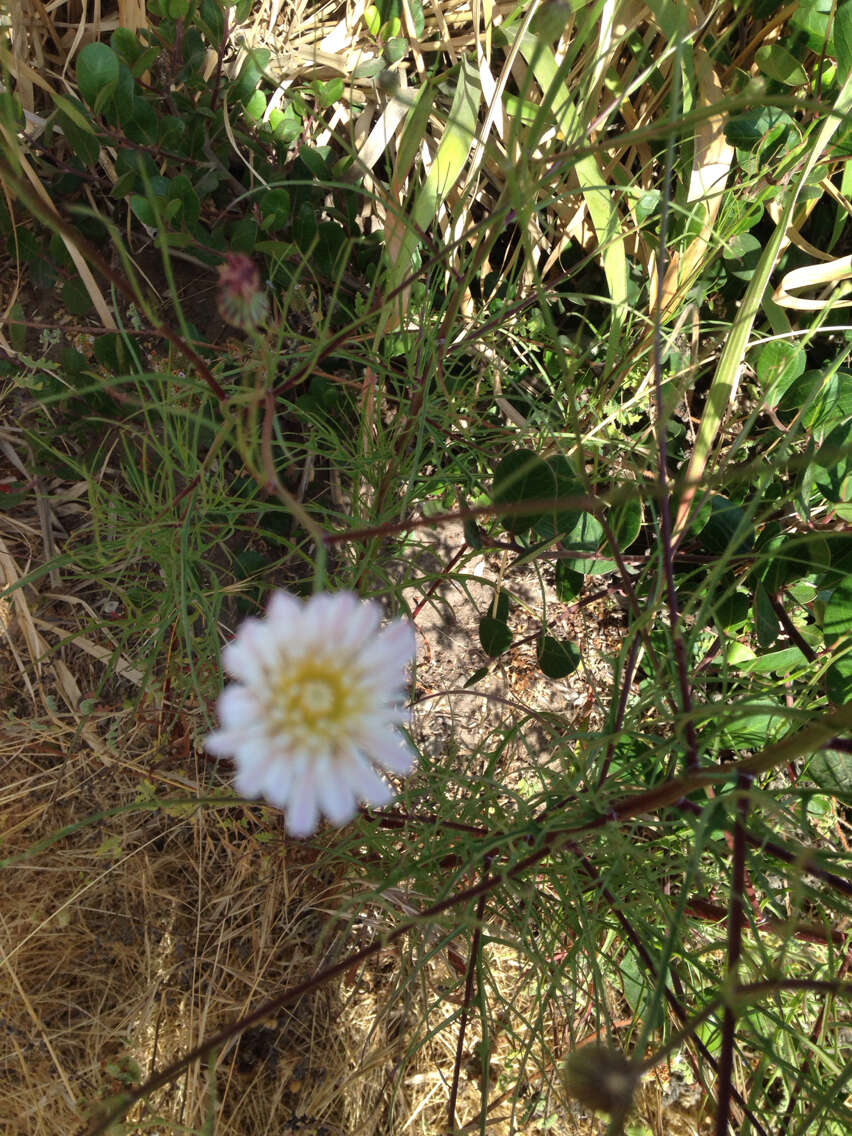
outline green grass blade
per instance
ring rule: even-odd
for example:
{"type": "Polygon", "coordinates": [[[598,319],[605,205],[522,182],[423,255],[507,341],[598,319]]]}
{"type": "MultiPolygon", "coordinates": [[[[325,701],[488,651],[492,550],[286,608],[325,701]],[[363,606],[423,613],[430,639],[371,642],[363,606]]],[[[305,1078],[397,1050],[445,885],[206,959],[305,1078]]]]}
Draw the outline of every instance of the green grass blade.
{"type": "Polygon", "coordinates": [[[676,536],[683,531],[698,485],[704,473],[726,409],[735,394],[749,339],[756,317],[761,308],[784,239],[790,226],[800,193],[808,177],[852,106],[852,74],[844,83],[831,110],[819,130],[797,181],[788,194],[777,225],[762,254],[727,339],[711,384],[686,476],[687,482],[680,506],[674,530],[676,536]]]}

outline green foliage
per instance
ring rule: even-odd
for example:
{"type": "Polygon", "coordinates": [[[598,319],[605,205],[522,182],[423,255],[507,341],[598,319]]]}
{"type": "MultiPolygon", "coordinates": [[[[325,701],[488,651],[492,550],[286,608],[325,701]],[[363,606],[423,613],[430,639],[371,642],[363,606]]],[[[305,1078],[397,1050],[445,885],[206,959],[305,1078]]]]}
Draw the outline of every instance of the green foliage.
{"type": "MultiPolygon", "coordinates": [[[[713,1085],[725,1007],[694,1020],[718,991],[728,995],[726,912],[746,893],[739,980],[832,973],[832,949],[849,918],[848,894],[825,881],[848,873],[848,855],[831,840],[849,818],[848,738],[799,735],[852,701],[852,389],[848,331],[808,309],[784,308],[773,290],[783,275],[808,263],[810,247],[846,249],[848,104],[831,107],[850,67],[852,4],[813,0],[786,13],[785,31],[736,61],[755,21],[771,19],[779,4],[734,5],[731,25],[649,46],[681,9],[664,3],[620,27],[617,54],[603,52],[599,5],[546,4],[522,35],[520,9],[491,29],[494,68],[513,61],[499,105],[482,82],[486,58],[434,38],[429,6],[412,0],[368,4],[359,30],[381,71],[416,51],[408,113],[367,182],[343,131],[315,142],[342,102],[354,124],[372,99],[396,107],[387,85],[311,70],[271,110],[274,59],[255,47],[232,79],[206,69],[209,50],[221,63],[250,4],[152,0],[153,27],[85,45],[76,58],[76,91],[53,95],[40,147],[18,142],[64,220],[52,222],[19,178],[0,213],[0,238],[29,281],[62,309],[54,340],[42,339],[20,300],[11,307],[2,380],[12,382],[35,484],[83,487],[87,517],[63,531],[63,554],[33,570],[25,585],[60,569],[93,612],[106,593],[122,615],[86,630],[137,661],[144,680],[132,697],[188,714],[201,737],[220,687],[221,629],[263,606],[270,590],[353,589],[415,610],[447,593],[477,603],[459,685],[489,706],[486,736],[468,752],[454,734],[422,760],[399,815],[386,825],[359,820],[320,855],[353,880],[352,931],[366,906],[447,902],[439,916],[416,922],[393,995],[404,1005],[448,941],[476,956],[447,969],[455,1007],[476,987],[484,1102],[488,1096],[488,1038],[515,1029],[513,1107],[546,1126],[558,1110],[526,1097],[590,1026],[641,1056],[680,1037],[713,1085]],[[733,151],[717,215],[698,197],[709,68],[727,84],[714,117],[733,151]],[[524,647],[547,712],[493,696],[483,680],[511,667],[524,647]],[[511,952],[530,1002],[516,1014],[488,960],[498,947],[511,952]],[[722,763],[742,763],[780,741],[786,756],[738,783],[722,763]],[[659,306],[650,280],[662,237],[670,254],[670,304],[659,306]],[[626,65],[661,118],[629,119],[626,65]],[[745,884],[737,883],[730,850],[741,824],[749,826],[745,884]],[[452,544],[424,567],[420,537],[431,524],[452,544]],[[486,877],[481,926],[456,897],[486,877]],[[75,236],[99,256],[90,279],[70,251],[75,236]],[[688,472],[706,422],[712,425],[699,477],[688,472]],[[90,320],[92,345],[63,329],[90,320]],[[104,294],[118,326],[97,326],[104,294]],[[704,775],[668,798],[671,781],[704,775]],[[817,152],[825,123],[838,134],[817,152]]],[[[849,1120],[841,1090],[819,1095],[828,1060],[809,1045],[810,1073],[797,1061],[819,1011],[806,996],[783,988],[736,1015],[744,1102],[757,1113],[784,1100],[773,1131],[849,1120]]],[[[589,1061],[570,1059],[561,1086],[584,1100],[626,1109],[636,1069],[601,1046],[590,1052],[627,1079],[619,1096],[589,1061]]],[[[27,117],[13,92],[1,94],[0,114],[15,138],[27,117]]],[[[16,476],[0,485],[10,515],[25,505],[27,485],[16,476]]],[[[460,1028],[441,991],[441,1020],[421,1022],[423,1035],[460,1028]]],[[[127,694],[115,665],[103,682],[127,694]]],[[[101,856],[121,848],[104,834],[101,856]]]]}

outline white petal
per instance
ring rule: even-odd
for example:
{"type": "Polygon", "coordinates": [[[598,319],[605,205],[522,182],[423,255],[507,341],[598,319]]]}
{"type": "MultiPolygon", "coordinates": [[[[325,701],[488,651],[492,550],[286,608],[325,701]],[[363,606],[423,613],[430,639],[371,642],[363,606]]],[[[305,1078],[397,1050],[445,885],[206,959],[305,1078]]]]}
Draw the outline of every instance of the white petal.
{"type": "Polygon", "coordinates": [[[406,707],[400,707],[381,705],[374,710],[365,715],[363,720],[370,733],[383,733],[400,726],[407,726],[410,722],[410,710],[406,707]]]}
{"type": "Polygon", "coordinates": [[[259,771],[255,769],[240,769],[234,777],[234,787],[239,796],[250,798],[254,798],[264,795],[265,785],[265,771],[259,771]]]}
{"type": "Polygon", "coordinates": [[[341,769],[341,775],[359,799],[372,806],[379,807],[389,804],[394,796],[393,791],[384,779],[380,777],[370,764],[361,754],[353,755],[353,760],[345,762],[341,769]]]}
{"type": "Polygon", "coordinates": [[[239,747],[239,734],[226,730],[219,730],[207,736],[204,741],[204,749],[211,755],[217,757],[231,757],[239,747]]]}
{"type": "Polygon", "coordinates": [[[234,761],[241,770],[257,769],[276,759],[276,744],[264,733],[247,736],[244,734],[234,752],[234,761]]]}
{"type": "Polygon", "coordinates": [[[280,808],[284,808],[290,799],[292,794],[296,769],[290,761],[282,760],[279,756],[271,761],[263,770],[263,783],[262,787],[263,795],[273,804],[280,808]]]}
{"type": "Polygon", "coordinates": [[[319,808],[313,767],[309,764],[303,772],[303,776],[292,785],[286,817],[287,829],[294,837],[307,837],[315,831],[319,822],[319,808]]]}
{"type": "Polygon", "coordinates": [[[257,700],[248,688],[235,684],[229,684],[221,693],[217,702],[217,711],[223,728],[230,730],[242,730],[257,725],[263,721],[263,714],[257,700]]]}
{"type": "Polygon", "coordinates": [[[371,737],[369,747],[365,747],[367,756],[381,766],[399,775],[403,776],[411,772],[417,756],[408,744],[401,744],[397,735],[387,734],[388,735],[371,737]]]}
{"type": "Polygon", "coordinates": [[[383,685],[400,686],[405,682],[404,674],[406,667],[413,662],[416,655],[416,640],[412,624],[402,621],[396,621],[385,629],[380,635],[365,646],[359,656],[359,663],[366,671],[382,675],[383,685]]]}
{"type": "Polygon", "coordinates": [[[382,616],[382,611],[378,604],[371,602],[360,603],[356,601],[355,605],[345,619],[339,619],[334,634],[337,649],[343,654],[352,657],[357,653],[359,658],[365,646],[377,632],[382,616]]]}
{"type": "Polygon", "coordinates": [[[307,606],[306,612],[307,624],[306,633],[318,648],[328,650],[336,657],[352,623],[363,617],[359,611],[359,600],[351,593],[343,592],[332,594],[321,594],[313,596],[307,606]]]}
{"type": "Polygon", "coordinates": [[[319,789],[319,798],[322,810],[332,824],[339,826],[346,824],[355,816],[357,809],[357,801],[351,789],[336,776],[332,775],[323,778],[320,782],[319,789]]]}
{"type": "Polygon", "coordinates": [[[303,603],[286,591],[278,590],[272,595],[267,608],[267,619],[277,638],[285,639],[292,634],[295,624],[300,620],[303,607],[303,603]]]}
{"type": "Polygon", "coordinates": [[[269,633],[264,623],[259,619],[251,617],[243,622],[238,629],[235,638],[223,649],[222,656],[223,666],[229,675],[241,681],[254,681],[253,677],[258,667],[266,666],[268,650],[257,647],[258,641],[264,643],[269,633]]]}
{"type": "Polygon", "coordinates": [[[240,682],[252,685],[262,682],[264,674],[263,662],[258,653],[241,638],[232,641],[223,648],[222,655],[222,665],[227,674],[240,682]]]}

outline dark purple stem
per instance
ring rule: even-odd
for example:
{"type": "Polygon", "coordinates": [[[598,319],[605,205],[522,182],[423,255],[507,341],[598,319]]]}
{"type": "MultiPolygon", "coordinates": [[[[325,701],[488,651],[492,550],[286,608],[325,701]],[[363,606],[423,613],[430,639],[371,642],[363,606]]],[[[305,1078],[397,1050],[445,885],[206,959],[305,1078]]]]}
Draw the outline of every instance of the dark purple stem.
{"type": "Polygon", "coordinates": [[[486,895],[482,894],[479,899],[476,910],[476,922],[472,938],[467,970],[465,986],[448,1107],[448,1131],[454,1131],[456,1122],[456,1109],[465,1037],[470,1006],[473,995],[474,983],[481,942],[481,936],[486,900],[486,895]]]}
{"type": "MultiPolygon", "coordinates": [[[[660,236],[657,260],[656,305],[653,344],[653,367],[656,415],[656,429],[658,452],[658,477],[660,489],[660,519],[662,531],[662,552],[667,591],[671,631],[683,710],[686,719],[687,769],[694,770],[699,764],[697,736],[692,718],[692,693],[688,675],[685,644],[680,631],[680,609],[673,568],[674,563],[670,491],[668,484],[666,422],[662,388],[662,357],[663,285],[668,258],[667,239],[674,166],[674,125],[668,133],[660,221],[660,236]]],[[[677,112],[680,93],[680,67],[673,68],[672,114],[677,112]]]]}
{"type": "Polygon", "coordinates": [[[795,644],[809,662],[814,662],[818,655],[809,644],[805,641],[800,632],[794,625],[782,603],[780,594],[776,595],[769,594],[770,603],[778,619],[791,642],[795,644]]]}
{"type": "MultiPolygon", "coordinates": [[[[744,822],[748,809],[748,798],[745,791],[751,784],[751,778],[742,774],[738,780],[738,787],[741,791],[738,803],[733,835],[733,873],[729,915],[727,964],[729,976],[736,978],[741,953],[744,918],[744,892],[746,880],[746,844],[744,822]]],[[[728,1132],[733,1084],[733,1060],[735,1039],[736,1015],[732,1006],[727,1004],[723,1015],[716,1122],[716,1136],[727,1136],[728,1132]]]]}

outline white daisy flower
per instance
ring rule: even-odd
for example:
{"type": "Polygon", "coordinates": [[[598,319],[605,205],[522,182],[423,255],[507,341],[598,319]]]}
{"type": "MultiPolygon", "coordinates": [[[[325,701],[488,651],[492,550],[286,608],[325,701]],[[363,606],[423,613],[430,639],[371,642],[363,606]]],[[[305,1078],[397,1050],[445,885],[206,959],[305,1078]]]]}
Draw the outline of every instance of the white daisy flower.
{"type": "Polygon", "coordinates": [[[286,811],[286,825],[291,835],[303,837],[315,832],[322,813],[336,826],[352,820],[360,800],[375,807],[389,804],[394,793],[374,765],[400,775],[410,772],[415,757],[394,728],[407,722],[409,713],[397,705],[404,696],[405,670],[415,657],[415,638],[411,622],[398,620],[379,631],[382,612],[377,602],[363,602],[353,593],[318,594],[304,602],[280,590],[272,595],[265,619],[247,618],[222,653],[224,670],[236,681],[225,688],[216,704],[222,727],[207,738],[204,746],[211,755],[232,758],[236,765],[235,788],[244,797],[262,797],[286,811]]]}

